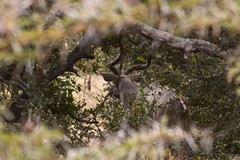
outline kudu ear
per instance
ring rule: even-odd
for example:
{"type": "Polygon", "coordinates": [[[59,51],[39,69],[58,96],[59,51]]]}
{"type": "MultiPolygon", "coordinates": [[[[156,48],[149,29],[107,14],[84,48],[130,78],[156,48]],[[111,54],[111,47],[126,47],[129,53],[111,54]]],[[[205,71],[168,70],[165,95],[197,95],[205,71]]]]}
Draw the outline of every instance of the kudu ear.
{"type": "Polygon", "coordinates": [[[139,82],[142,80],[142,75],[133,75],[131,76],[130,77],[130,78],[132,81],[139,82]]]}
{"type": "Polygon", "coordinates": [[[116,81],[118,77],[118,75],[111,74],[105,73],[101,73],[101,74],[105,81],[109,82],[114,81],[116,81]]]}

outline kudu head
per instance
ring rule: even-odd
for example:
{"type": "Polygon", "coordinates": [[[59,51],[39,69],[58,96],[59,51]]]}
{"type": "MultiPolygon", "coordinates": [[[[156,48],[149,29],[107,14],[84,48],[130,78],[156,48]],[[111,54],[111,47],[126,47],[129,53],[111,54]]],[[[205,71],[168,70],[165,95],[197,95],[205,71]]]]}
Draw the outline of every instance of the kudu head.
{"type": "Polygon", "coordinates": [[[148,60],[146,64],[142,64],[134,65],[128,69],[122,74],[121,68],[121,66],[119,70],[116,69],[115,65],[119,63],[119,62],[123,60],[123,54],[120,47],[120,53],[117,58],[108,65],[110,70],[114,73],[112,74],[106,73],[102,73],[102,75],[105,81],[110,82],[114,82],[114,86],[111,91],[111,95],[120,99],[120,102],[125,106],[123,107],[127,108],[131,107],[131,102],[135,100],[140,89],[140,88],[137,83],[141,81],[142,80],[142,76],[140,75],[129,75],[134,71],[139,70],[143,70],[148,68],[151,62],[151,54],[148,55],[148,60]]]}

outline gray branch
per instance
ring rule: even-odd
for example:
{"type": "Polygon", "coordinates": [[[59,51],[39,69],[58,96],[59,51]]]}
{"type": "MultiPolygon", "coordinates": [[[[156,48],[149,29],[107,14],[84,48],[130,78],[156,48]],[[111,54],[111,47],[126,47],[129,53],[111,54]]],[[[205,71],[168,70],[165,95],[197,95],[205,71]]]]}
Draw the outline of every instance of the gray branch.
{"type": "Polygon", "coordinates": [[[47,74],[47,83],[50,82],[56,78],[60,75],[64,74],[66,71],[70,71],[71,72],[74,70],[73,67],[75,63],[81,59],[94,59],[94,57],[90,52],[93,46],[95,46],[99,44],[101,35],[96,33],[97,34],[87,35],[85,36],[80,40],[78,45],[74,50],[70,52],[68,56],[67,63],[65,64],[60,63],[54,68],[50,70],[47,74]]]}
{"type": "Polygon", "coordinates": [[[192,53],[201,52],[213,57],[217,57],[225,60],[228,56],[230,54],[231,50],[227,51],[222,50],[221,48],[214,44],[204,40],[198,39],[191,39],[178,37],[167,32],[155,29],[143,23],[139,22],[137,22],[126,25],[126,29],[130,29],[130,30],[140,34],[145,37],[156,41],[162,42],[174,48],[183,50],[186,53],[194,52],[192,53]]]}

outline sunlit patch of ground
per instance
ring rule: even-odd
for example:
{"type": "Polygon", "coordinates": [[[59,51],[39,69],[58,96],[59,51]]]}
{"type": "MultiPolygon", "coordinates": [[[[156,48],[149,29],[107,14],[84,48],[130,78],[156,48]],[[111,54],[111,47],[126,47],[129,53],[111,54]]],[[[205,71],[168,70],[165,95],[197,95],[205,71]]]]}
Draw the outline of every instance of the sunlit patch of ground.
{"type": "Polygon", "coordinates": [[[76,99],[77,103],[80,99],[80,101],[85,101],[86,103],[86,107],[88,108],[92,108],[96,107],[98,101],[94,98],[100,95],[106,95],[107,93],[108,92],[104,92],[104,84],[106,84],[106,83],[102,77],[103,76],[97,75],[95,75],[83,74],[81,78],[80,76],[77,81],[77,83],[81,84],[82,88],[82,91],[79,93],[74,92],[73,94],[76,99]]]}
{"type": "MultiPolygon", "coordinates": [[[[85,101],[86,105],[85,107],[88,108],[94,108],[97,106],[98,102],[98,101],[96,98],[96,97],[101,95],[105,96],[107,93],[107,91],[104,91],[104,86],[106,83],[101,75],[92,75],[81,73],[81,77],[76,77],[77,79],[77,83],[81,85],[81,89],[82,89],[80,93],[74,92],[73,95],[77,104],[80,100],[80,102],[85,101]]],[[[89,142],[89,146],[92,146],[100,142],[100,140],[98,139],[92,139],[90,143],[89,142]]],[[[104,130],[101,125],[99,127],[103,133],[104,130]]],[[[97,121],[101,122],[103,120],[97,119],[97,121]]]]}

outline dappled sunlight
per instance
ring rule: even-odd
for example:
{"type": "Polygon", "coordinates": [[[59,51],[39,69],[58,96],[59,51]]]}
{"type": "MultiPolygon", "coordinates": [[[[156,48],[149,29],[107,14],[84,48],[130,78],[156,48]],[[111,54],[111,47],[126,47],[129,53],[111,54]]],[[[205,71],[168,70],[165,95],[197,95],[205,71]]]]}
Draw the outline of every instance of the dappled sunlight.
{"type": "Polygon", "coordinates": [[[239,134],[240,130],[240,95],[240,52],[239,48],[240,40],[240,0],[234,0],[85,0],[0,0],[0,7],[0,149],[0,159],[59,159],[63,160],[82,159],[222,159],[238,159],[240,152],[239,134]]]}
{"type": "Polygon", "coordinates": [[[83,101],[86,103],[86,107],[89,108],[95,108],[98,102],[96,98],[97,96],[101,95],[105,96],[107,93],[108,92],[104,91],[104,85],[106,84],[103,79],[102,76],[98,75],[85,74],[81,74],[81,77],[76,77],[77,81],[75,82],[79,84],[82,86],[82,90],[79,92],[73,92],[73,95],[77,104],[79,101],[83,101]]]}

